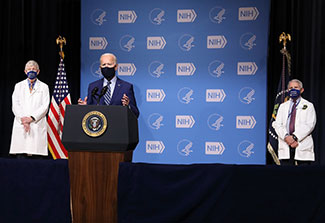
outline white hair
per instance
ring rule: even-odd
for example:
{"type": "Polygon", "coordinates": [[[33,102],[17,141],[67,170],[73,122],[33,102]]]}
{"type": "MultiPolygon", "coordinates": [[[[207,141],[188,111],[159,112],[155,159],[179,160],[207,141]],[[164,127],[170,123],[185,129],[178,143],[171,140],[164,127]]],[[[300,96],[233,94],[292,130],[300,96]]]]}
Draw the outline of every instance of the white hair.
{"type": "Polygon", "coordinates": [[[115,55],[111,53],[105,53],[101,55],[100,60],[101,62],[101,58],[104,56],[109,56],[113,57],[113,60],[115,64],[117,63],[117,59],[115,55]]]}
{"type": "Polygon", "coordinates": [[[27,68],[32,66],[36,67],[37,70],[39,70],[39,66],[37,62],[33,60],[29,60],[26,64],[25,66],[25,70],[27,70],[27,68]]]}
{"type": "Polygon", "coordinates": [[[303,84],[300,80],[296,79],[293,79],[288,82],[288,87],[289,89],[289,85],[291,82],[295,82],[298,83],[299,87],[302,88],[303,88],[303,84]]]}

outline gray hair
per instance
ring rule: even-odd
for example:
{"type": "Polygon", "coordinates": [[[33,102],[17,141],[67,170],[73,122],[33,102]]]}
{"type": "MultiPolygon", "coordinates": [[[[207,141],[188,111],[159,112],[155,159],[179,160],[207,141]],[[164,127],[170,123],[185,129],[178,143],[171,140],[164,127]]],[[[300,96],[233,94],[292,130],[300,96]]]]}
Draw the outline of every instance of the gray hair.
{"type": "Polygon", "coordinates": [[[296,79],[293,79],[288,82],[288,87],[289,89],[289,85],[292,81],[293,82],[299,83],[297,84],[301,87],[299,88],[303,88],[303,84],[300,80],[296,79]]]}
{"type": "Polygon", "coordinates": [[[39,70],[39,66],[37,62],[33,60],[29,60],[26,64],[25,66],[25,70],[28,68],[26,67],[31,67],[32,66],[36,67],[37,70],[39,70]]]}
{"type": "Polygon", "coordinates": [[[117,59],[115,55],[111,53],[105,53],[101,55],[100,60],[101,62],[101,58],[104,56],[112,56],[115,64],[117,64],[117,59]]]}

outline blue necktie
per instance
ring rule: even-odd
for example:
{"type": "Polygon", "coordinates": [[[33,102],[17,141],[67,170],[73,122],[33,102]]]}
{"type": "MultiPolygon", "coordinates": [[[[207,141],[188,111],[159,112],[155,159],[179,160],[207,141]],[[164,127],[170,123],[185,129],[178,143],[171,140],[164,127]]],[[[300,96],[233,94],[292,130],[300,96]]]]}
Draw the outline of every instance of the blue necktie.
{"type": "Polygon", "coordinates": [[[104,101],[106,105],[109,105],[111,101],[111,92],[110,83],[112,82],[108,82],[107,85],[107,90],[104,96],[104,101]]]}

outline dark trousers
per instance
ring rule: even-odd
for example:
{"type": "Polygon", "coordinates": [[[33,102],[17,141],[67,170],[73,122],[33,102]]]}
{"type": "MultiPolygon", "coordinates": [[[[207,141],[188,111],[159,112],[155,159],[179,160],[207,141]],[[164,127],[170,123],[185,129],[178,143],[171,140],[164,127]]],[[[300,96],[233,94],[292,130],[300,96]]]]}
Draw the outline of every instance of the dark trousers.
{"type": "Polygon", "coordinates": [[[16,155],[11,155],[9,156],[14,158],[21,159],[44,159],[48,157],[40,155],[36,155],[20,154],[14,154],[16,155]]]}
{"type": "Polygon", "coordinates": [[[304,161],[296,160],[294,159],[295,155],[295,153],[296,149],[290,147],[290,159],[284,159],[280,160],[280,164],[284,166],[293,166],[298,165],[296,166],[310,165],[311,163],[311,161],[304,161]]]}

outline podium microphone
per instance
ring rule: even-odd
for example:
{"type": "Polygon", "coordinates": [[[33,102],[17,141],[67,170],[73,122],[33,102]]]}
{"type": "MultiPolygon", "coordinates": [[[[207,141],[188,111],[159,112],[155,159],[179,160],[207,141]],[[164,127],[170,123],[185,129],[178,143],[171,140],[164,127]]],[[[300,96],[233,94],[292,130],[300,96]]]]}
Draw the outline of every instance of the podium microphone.
{"type": "Polygon", "coordinates": [[[105,87],[103,87],[101,91],[99,96],[100,98],[104,95],[105,95],[106,92],[108,88],[107,84],[105,87]]]}
{"type": "Polygon", "coordinates": [[[104,96],[108,88],[108,86],[104,86],[106,87],[103,87],[97,99],[97,105],[99,105],[99,100],[100,102],[101,97],[103,97],[103,94],[104,96]]]}
{"type": "Polygon", "coordinates": [[[92,90],[91,95],[93,98],[96,94],[97,96],[98,88],[99,87],[96,87],[92,90]]]}

